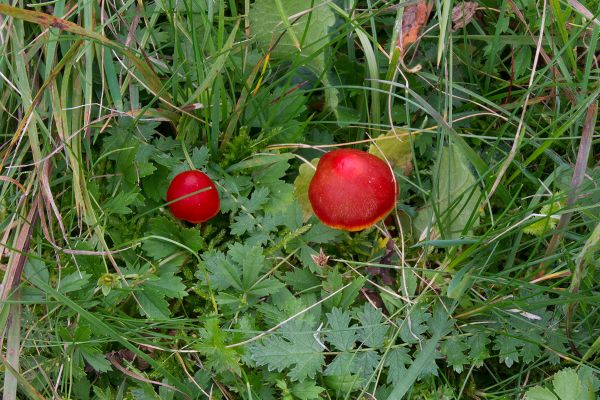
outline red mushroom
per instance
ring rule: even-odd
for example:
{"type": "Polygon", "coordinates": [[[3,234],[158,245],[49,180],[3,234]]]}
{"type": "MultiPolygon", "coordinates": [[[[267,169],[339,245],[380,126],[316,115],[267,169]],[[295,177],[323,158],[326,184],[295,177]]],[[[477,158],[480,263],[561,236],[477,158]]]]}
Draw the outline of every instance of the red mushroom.
{"type": "Polygon", "coordinates": [[[220,201],[218,192],[214,183],[207,175],[202,172],[195,170],[190,170],[178,174],[171,182],[167,192],[167,199],[171,212],[176,218],[197,224],[208,220],[215,216],[220,210],[220,201]]]}
{"type": "Polygon", "coordinates": [[[384,218],[394,209],[398,192],[398,187],[390,168],[382,159],[363,151],[348,149],[343,149],[330,152],[321,158],[309,186],[309,199],[315,214],[325,225],[338,229],[349,231],[358,231],[368,228],[384,218]]]}

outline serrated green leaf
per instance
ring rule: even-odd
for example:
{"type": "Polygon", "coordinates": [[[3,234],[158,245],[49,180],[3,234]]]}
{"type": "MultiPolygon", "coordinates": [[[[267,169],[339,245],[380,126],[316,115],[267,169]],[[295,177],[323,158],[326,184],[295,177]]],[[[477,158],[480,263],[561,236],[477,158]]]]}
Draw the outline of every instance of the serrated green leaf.
{"type": "Polygon", "coordinates": [[[554,376],[553,381],[554,391],[558,396],[560,400],[580,400],[583,393],[581,381],[575,370],[571,368],[567,368],[557,372],[554,376]]]}
{"type": "Polygon", "coordinates": [[[344,376],[351,375],[352,371],[352,365],[354,358],[354,354],[349,352],[343,352],[340,354],[336,355],[332,362],[328,365],[324,373],[325,375],[330,376],[344,376]]]}
{"type": "Polygon", "coordinates": [[[132,211],[130,207],[133,204],[137,202],[140,196],[138,188],[131,191],[124,193],[119,193],[114,196],[110,197],[104,204],[102,208],[106,213],[111,214],[126,215],[131,213],[132,211]]]}
{"type": "Polygon", "coordinates": [[[468,347],[463,341],[461,337],[457,335],[453,335],[443,342],[441,346],[440,350],[442,354],[446,355],[447,359],[447,364],[453,368],[455,372],[460,373],[463,371],[463,365],[467,363],[468,361],[464,351],[468,349],[468,347]]]}
{"type": "Polygon", "coordinates": [[[329,343],[337,349],[343,351],[352,349],[357,338],[356,333],[357,330],[355,326],[350,327],[350,320],[351,320],[349,312],[341,310],[337,308],[333,308],[331,312],[326,315],[329,323],[329,330],[326,335],[326,338],[329,343]]]}
{"type": "Polygon", "coordinates": [[[474,362],[476,367],[483,366],[483,361],[489,357],[489,353],[487,347],[491,342],[489,338],[488,339],[489,334],[485,332],[477,332],[467,339],[467,342],[469,350],[468,354],[471,361],[474,362]]]}
{"type": "Polygon", "coordinates": [[[265,338],[250,348],[252,359],[259,365],[266,365],[270,371],[275,370],[279,372],[288,369],[288,376],[293,381],[300,381],[309,378],[314,378],[317,372],[320,372],[324,361],[323,349],[314,336],[314,329],[307,323],[300,320],[294,320],[282,326],[280,335],[271,335],[265,338]]]}
{"type": "Polygon", "coordinates": [[[261,297],[267,296],[274,293],[285,286],[283,285],[284,284],[273,278],[269,278],[264,280],[263,280],[256,284],[252,286],[248,293],[254,296],[261,297]]]}
{"type": "MultiPolygon", "coordinates": [[[[527,341],[528,342],[523,342],[520,353],[522,359],[524,363],[531,363],[537,359],[541,354],[541,350],[538,344],[527,341]]],[[[538,334],[530,333],[533,337],[528,337],[528,340],[534,340],[541,339],[538,334]]]]}
{"type": "Polygon", "coordinates": [[[408,349],[404,347],[397,347],[389,351],[386,356],[384,365],[387,369],[387,382],[395,386],[399,384],[404,377],[407,370],[406,367],[412,363],[412,359],[408,353],[408,349]]]}
{"type": "Polygon", "coordinates": [[[106,372],[111,370],[111,364],[100,351],[90,346],[82,346],[80,349],[82,355],[84,359],[92,368],[98,372],[106,372]]]}
{"type": "Polygon", "coordinates": [[[416,380],[422,375],[424,371],[431,370],[432,367],[437,368],[435,364],[436,354],[436,348],[442,336],[434,335],[423,344],[412,363],[408,369],[404,377],[399,384],[395,386],[392,392],[388,395],[387,400],[398,400],[403,398],[403,397],[413,385],[416,380]]]}
{"type": "Polygon", "coordinates": [[[311,400],[318,399],[321,397],[319,396],[325,389],[317,385],[313,382],[309,381],[305,381],[294,384],[290,389],[291,393],[296,397],[301,400],[311,400]]]}
{"type": "Polygon", "coordinates": [[[251,287],[256,282],[259,275],[265,264],[265,258],[262,250],[260,247],[243,245],[239,243],[235,243],[229,247],[228,255],[234,263],[242,267],[242,286],[247,289],[251,287]]]}
{"type": "Polygon", "coordinates": [[[149,289],[156,293],[169,298],[181,298],[187,296],[186,287],[182,282],[180,277],[169,274],[158,276],[152,276],[145,280],[141,286],[144,290],[149,289]]]}
{"type": "Polygon", "coordinates": [[[136,298],[139,303],[139,308],[141,313],[151,319],[163,320],[168,318],[171,315],[168,307],[168,303],[160,292],[147,288],[136,292],[136,298]]]}
{"type": "Polygon", "coordinates": [[[362,351],[355,354],[352,364],[352,371],[356,374],[365,378],[369,378],[378,367],[381,359],[381,356],[374,350],[369,350],[365,351],[362,351]]]}
{"type": "Polygon", "coordinates": [[[210,318],[205,321],[204,327],[200,330],[202,341],[194,346],[198,351],[206,357],[206,366],[211,370],[217,373],[230,371],[237,375],[241,375],[240,361],[240,357],[234,348],[227,348],[225,344],[226,340],[224,332],[219,326],[219,322],[217,318],[210,318]]]}
{"type": "Polygon", "coordinates": [[[369,303],[365,303],[361,310],[357,313],[357,317],[360,323],[360,329],[358,331],[358,340],[362,341],[365,346],[375,348],[382,347],[389,327],[383,322],[383,315],[380,309],[375,308],[369,303]]]}
{"type": "Polygon", "coordinates": [[[321,280],[307,268],[294,268],[293,270],[285,274],[283,279],[286,284],[292,286],[295,290],[299,291],[303,291],[312,288],[316,288],[321,284],[321,280]]]}
{"type": "Polygon", "coordinates": [[[231,234],[236,236],[240,236],[253,233],[256,230],[257,226],[261,221],[263,217],[256,217],[250,214],[245,214],[245,213],[236,216],[230,226],[231,234]]]}
{"type": "Polygon", "coordinates": [[[264,187],[259,188],[254,190],[249,199],[243,199],[242,203],[245,209],[244,211],[247,213],[252,214],[261,209],[262,209],[263,205],[267,203],[269,199],[269,195],[270,193],[268,188],[264,187]]]}
{"type": "MultiPolygon", "coordinates": [[[[202,258],[210,275],[210,282],[214,289],[219,290],[224,290],[230,287],[233,287],[238,290],[242,291],[242,283],[239,269],[228,259],[224,253],[216,250],[212,250],[203,254],[202,258]]],[[[202,280],[205,278],[200,270],[196,272],[196,277],[202,280]]]]}
{"type": "Polygon", "coordinates": [[[431,314],[426,312],[424,306],[420,305],[415,305],[410,311],[409,315],[405,319],[398,322],[400,329],[400,337],[403,342],[411,344],[412,343],[417,343],[423,339],[422,334],[427,331],[427,327],[425,323],[431,318],[431,314]]]}
{"type": "Polygon", "coordinates": [[[498,335],[495,340],[494,349],[498,351],[499,353],[500,360],[504,362],[509,369],[514,363],[519,363],[519,352],[516,347],[520,344],[519,340],[510,336],[502,335],[498,335]]]}
{"type": "Polygon", "coordinates": [[[394,130],[382,135],[375,139],[375,143],[371,144],[369,148],[369,153],[374,155],[389,163],[392,168],[397,168],[401,169],[404,175],[409,175],[412,169],[412,147],[408,135],[410,131],[395,129],[394,130]]]}
{"type": "Polygon", "coordinates": [[[193,148],[191,158],[193,164],[195,168],[200,170],[205,168],[210,156],[209,149],[205,146],[198,148],[193,148]]]}

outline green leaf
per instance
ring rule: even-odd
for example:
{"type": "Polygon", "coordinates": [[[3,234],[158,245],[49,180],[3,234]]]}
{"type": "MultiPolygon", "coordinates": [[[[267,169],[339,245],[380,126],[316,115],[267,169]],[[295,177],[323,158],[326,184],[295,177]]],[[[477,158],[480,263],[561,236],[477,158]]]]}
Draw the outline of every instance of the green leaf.
{"type": "MultiPolygon", "coordinates": [[[[280,36],[282,37],[270,53],[273,58],[289,58],[295,55],[300,55],[304,57],[309,57],[320,48],[326,45],[329,40],[328,31],[335,21],[335,16],[332,10],[321,0],[315,0],[313,4],[304,0],[258,0],[250,7],[249,18],[249,25],[252,29],[252,33],[259,47],[264,51],[268,51],[280,36]]],[[[318,57],[324,57],[320,51],[318,57]]]]}
{"type": "Polygon", "coordinates": [[[217,373],[230,371],[237,375],[241,375],[241,370],[239,362],[240,358],[235,349],[226,347],[226,342],[224,332],[219,326],[219,322],[217,318],[208,318],[200,332],[202,338],[200,343],[194,346],[198,351],[206,357],[205,365],[211,370],[217,373]]]}
{"type": "Polygon", "coordinates": [[[388,395],[387,400],[399,400],[407,393],[417,379],[421,376],[423,372],[435,365],[436,348],[441,337],[442,336],[434,335],[422,345],[421,349],[413,362],[408,369],[400,383],[394,387],[393,391],[388,395]]]}
{"type": "Polygon", "coordinates": [[[500,359],[502,361],[510,368],[513,364],[519,362],[519,353],[516,347],[520,344],[519,340],[510,336],[502,335],[496,336],[495,342],[494,349],[498,350],[500,359]]]}
{"type": "Polygon", "coordinates": [[[160,319],[158,320],[168,319],[170,314],[168,303],[160,292],[147,288],[136,292],[136,298],[139,303],[139,308],[141,313],[151,319],[160,319]]]}
{"type": "Polygon", "coordinates": [[[124,192],[119,193],[114,196],[110,197],[104,204],[102,208],[106,213],[111,214],[118,214],[123,215],[130,214],[132,211],[130,207],[133,204],[139,199],[139,190],[137,188],[129,192],[123,193],[124,192]]]}
{"type": "Polygon", "coordinates": [[[554,391],[558,396],[560,400],[577,400],[581,399],[583,393],[582,384],[575,370],[571,368],[566,368],[556,373],[553,379],[554,391]]]}
{"type": "Polygon", "coordinates": [[[49,282],[49,273],[48,268],[44,261],[31,258],[29,258],[26,263],[23,272],[25,276],[28,280],[32,280],[34,277],[43,281],[44,282],[49,282]]]}
{"type": "Polygon", "coordinates": [[[447,364],[453,368],[455,372],[460,373],[463,371],[463,365],[467,363],[468,361],[464,351],[468,349],[468,347],[463,341],[461,337],[457,335],[454,335],[449,338],[443,342],[440,349],[442,354],[446,355],[447,359],[447,364]]]}
{"type": "Polygon", "coordinates": [[[479,223],[479,207],[481,200],[481,191],[477,182],[456,145],[442,147],[440,161],[435,170],[433,179],[434,185],[432,192],[431,204],[419,211],[414,223],[421,232],[428,228],[434,219],[443,239],[458,239],[467,234],[479,223]]]}
{"type": "MultiPolygon", "coordinates": [[[[238,266],[234,265],[231,260],[227,258],[225,254],[216,250],[212,250],[203,254],[202,258],[210,275],[210,282],[214,289],[219,290],[224,290],[233,287],[238,290],[242,291],[242,285],[240,273],[238,266]]],[[[199,269],[196,273],[196,277],[203,280],[204,276],[199,269]]]]}
{"type": "Polygon", "coordinates": [[[307,268],[296,268],[285,274],[283,279],[286,284],[289,285],[298,291],[302,291],[317,287],[321,285],[321,280],[307,268]]]}
{"type": "Polygon", "coordinates": [[[296,397],[301,400],[310,400],[319,399],[320,397],[319,395],[325,390],[324,388],[316,385],[316,383],[309,381],[305,381],[294,384],[290,389],[291,393],[296,397]]]}
{"type": "Polygon", "coordinates": [[[106,372],[111,370],[111,364],[100,351],[90,346],[82,346],[80,350],[82,355],[85,360],[92,368],[98,372],[106,372]]]}
{"type": "Polygon", "coordinates": [[[281,372],[286,369],[289,369],[288,376],[293,381],[300,381],[308,378],[313,379],[318,371],[320,372],[324,361],[324,357],[321,346],[314,336],[314,330],[309,323],[300,320],[293,320],[282,327],[280,331],[280,335],[270,335],[251,347],[250,350],[252,359],[260,366],[266,365],[270,372],[274,370],[281,372]]]}
{"type": "Polygon", "coordinates": [[[595,393],[597,389],[593,383],[594,378],[592,370],[584,366],[578,374],[573,368],[566,368],[556,373],[552,380],[554,394],[550,389],[537,386],[527,391],[525,397],[526,400],[591,400],[596,398],[595,393]]]}
{"type": "Polygon", "coordinates": [[[392,384],[392,386],[396,386],[401,382],[405,375],[407,370],[406,366],[410,365],[412,362],[411,358],[406,347],[397,347],[389,351],[386,356],[384,366],[388,368],[387,383],[392,384]]]}
{"type": "Polygon", "coordinates": [[[558,400],[556,396],[549,390],[545,388],[539,387],[541,386],[537,386],[528,390],[526,393],[525,399],[528,400],[558,400]]]}
{"type": "Polygon", "coordinates": [[[361,311],[357,313],[358,320],[360,321],[361,329],[358,330],[358,339],[362,341],[364,345],[374,348],[382,347],[389,327],[383,323],[383,314],[379,309],[375,308],[369,303],[365,303],[361,311]]]}
{"type": "Polygon", "coordinates": [[[374,350],[368,350],[354,354],[354,358],[352,364],[352,371],[357,374],[365,378],[369,378],[378,367],[381,359],[381,356],[374,350]]]}
{"type": "Polygon", "coordinates": [[[310,183],[315,172],[315,170],[320,158],[316,158],[311,161],[311,165],[304,163],[300,165],[298,175],[294,181],[294,194],[302,210],[305,221],[309,219],[313,214],[312,206],[311,206],[308,195],[308,191],[310,183]]]}
{"type": "Polygon", "coordinates": [[[210,156],[209,149],[205,146],[198,148],[193,148],[191,158],[193,164],[195,168],[200,170],[205,168],[210,156]]]}
{"type": "Polygon", "coordinates": [[[338,308],[333,308],[331,312],[326,315],[329,323],[330,328],[326,336],[327,341],[338,350],[343,351],[352,349],[356,340],[356,327],[354,326],[350,327],[350,315],[347,311],[343,311],[338,308]]]}
{"type": "Polygon", "coordinates": [[[427,331],[427,327],[425,323],[427,321],[431,318],[431,314],[426,312],[425,311],[425,306],[421,305],[417,305],[412,307],[408,316],[403,320],[398,322],[400,329],[400,337],[402,341],[409,344],[416,343],[422,340],[423,338],[422,334],[427,331]]]}
{"type": "Polygon", "coordinates": [[[152,219],[149,223],[149,228],[146,234],[148,236],[157,236],[145,240],[142,247],[149,256],[154,259],[161,259],[172,255],[175,253],[185,251],[182,245],[196,252],[204,247],[204,241],[200,234],[199,230],[194,228],[185,228],[173,219],[164,217],[159,217],[152,219]],[[162,237],[169,240],[161,239],[162,237]]]}
{"type": "Polygon", "coordinates": [[[523,232],[530,235],[539,236],[543,236],[556,227],[560,216],[555,214],[564,206],[559,202],[553,202],[553,203],[544,205],[538,213],[544,215],[544,217],[537,217],[534,222],[528,225],[523,228],[523,232]]]}
{"type": "Polygon", "coordinates": [[[265,204],[269,201],[269,195],[270,193],[268,188],[264,187],[259,188],[254,190],[254,191],[249,199],[243,199],[242,202],[245,212],[251,214],[255,213],[257,211],[262,209],[265,204]]]}
{"type": "MultiPolygon", "coordinates": [[[[541,354],[541,350],[538,344],[527,341],[528,342],[523,342],[520,353],[520,355],[524,363],[531,363],[537,359],[541,354]]],[[[528,337],[528,340],[541,340],[540,336],[534,333],[529,333],[530,337],[528,337]]]]}
{"type": "Polygon", "coordinates": [[[469,349],[469,353],[468,353],[470,360],[474,362],[476,367],[483,366],[483,361],[489,357],[489,353],[487,347],[487,345],[492,341],[488,338],[489,334],[485,332],[477,332],[467,339],[467,344],[469,349]]]}
{"type": "Polygon", "coordinates": [[[63,277],[60,281],[59,285],[57,289],[64,294],[82,289],[86,285],[88,284],[91,275],[83,272],[82,273],[76,272],[63,277]]]}
{"type": "Polygon", "coordinates": [[[354,353],[347,352],[343,352],[337,355],[333,360],[327,367],[324,374],[328,376],[344,376],[351,375],[353,370],[352,365],[354,358],[354,353]]]}
{"type": "MultiPolygon", "coordinates": [[[[261,247],[237,243],[233,243],[229,248],[226,255],[221,252],[213,250],[205,253],[202,257],[210,274],[211,282],[215,289],[223,290],[232,287],[241,292],[247,292],[251,289],[263,290],[267,287],[273,286],[273,282],[260,286],[255,286],[259,280],[263,270],[269,268],[270,262],[267,262],[261,247]]],[[[197,277],[203,280],[203,276],[198,272],[197,277]]]]}
{"type": "Polygon", "coordinates": [[[525,45],[519,47],[515,53],[514,60],[514,79],[518,79],[526,73],[527,73],[531,65],[532,55],[531,47],[529,45],[525,45]]]}
{"type": "Polygon", "coordinates": [[[251,7],[248,17],[250,26],[258,46],[265,53],[270,50],[271,58],[289,60],[297,57],[321,79],[325,90],[325,99],[326,105],[337,113],[339,98],[339,93],[333,80],[334,75],[326,72],[326,51],[319,50],[327,47],[330,41],[329,30],[335,23],[335,14],[325,0],[308,1],[304,0],[257,0],[251,7]]]}
{"type": "Polygon", "coordinates": [[[397,168],[401,169],[404,175],[409,175],[412,169],[412,149],[409,137],[409,131],[403,130],[395,129],[386,134],[383,134],[376,138],[374,143],[370,145],[368,152],[384,160],[390,164],[392,168],[397,168]]]}
{"type": "Polygon", "coordinates": [[[229,247],[228,255],[231,259],[232,262],[240,266],[242,271],[242,286],[244,289],[248,289],[257,282],[259,276],[265,264],[265,258],[263,254],[263,249],[257,246],[253,246],[243,245],[239,243],[235,243],[229,247]]]}
{"type": "Polygon", "coordinates": [[[170,298],[181,298],[187,296],[186,287],[182,282],[180,277],[169,274],[165,274],[160,276],[152,276],[145,280],[141,286],[145,290],[149,289],[163,296],[170,298]]]}

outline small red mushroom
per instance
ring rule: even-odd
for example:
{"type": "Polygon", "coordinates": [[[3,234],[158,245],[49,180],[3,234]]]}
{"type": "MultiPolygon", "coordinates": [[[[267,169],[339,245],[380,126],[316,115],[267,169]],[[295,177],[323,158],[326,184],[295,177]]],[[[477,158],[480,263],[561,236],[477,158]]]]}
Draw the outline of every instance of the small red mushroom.
{"type": "Polygon", "coordinates": [[[195,170],[189,170],[181,173],[175,176],[171,182],[167,192],[167,199],[172,214],[178,219],[184,220],[195,224],[207,221],[216,215],[220,209],[220,201],[218,192],[214,183],[207,175],[202,172],[195,170]]]}
{"type": "Polygon", "coordinates": [[[398,192],[398,187],[390,168],[382,159],[363,151],[351,149],[341,149],[327,153],[320,159],[313,177],[309,186],[309,199],[314,212],[321,222],[333,228],[349,231],[358,231],[370,227],[387,216],[394,209],[398,192]]]}

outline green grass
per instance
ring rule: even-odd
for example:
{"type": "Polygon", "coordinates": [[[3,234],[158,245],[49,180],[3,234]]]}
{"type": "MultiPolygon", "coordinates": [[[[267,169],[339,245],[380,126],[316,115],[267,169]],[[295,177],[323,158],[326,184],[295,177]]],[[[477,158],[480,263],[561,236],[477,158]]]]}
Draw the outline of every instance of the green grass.
{"type": "Polygon", "coordinates": [[[593,399],[598,388],[600,200],[598,39],[600,14],[598,2],[512,0],[479,3],[475,19],[453,32],[452,11],[457,2],[437,1],[418,41],[401,54],[395,44],[410,10],[391,1],[247,0],[128,2],[0,2],[0,333],[3,398],[126,399],[477,399],[566,398],[565,389],[578,398],[593,399]],[[339,145],[381,152],[393,166],[401,189],[397,207],[388,220],[362,232],[348,233],[326,228],[310,213],[305,192],[312,168],[300,167],[339,145]],[[221,214],[196,227],[176,220],[169,213],[165,193],[173,175],[190,168],[200,168],[215,180],[222,200],[221,214]],[[321,251],[329,258],[319,266],[312,258],[321,251]]]}

